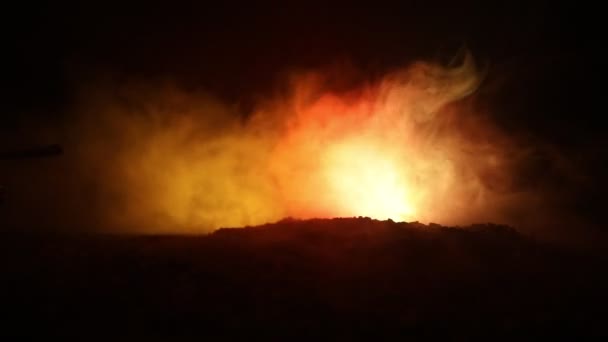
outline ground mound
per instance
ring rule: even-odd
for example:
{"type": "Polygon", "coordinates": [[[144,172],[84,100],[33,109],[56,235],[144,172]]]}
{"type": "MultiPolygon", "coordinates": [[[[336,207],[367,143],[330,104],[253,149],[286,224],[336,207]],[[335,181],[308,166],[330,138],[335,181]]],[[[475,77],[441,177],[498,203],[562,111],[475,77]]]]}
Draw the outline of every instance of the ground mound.
{"type": "Polygon", "coordinates": [[[605,333],[608,282],[605,273],[606,258],[597,254],[548,245],[526,238],[507,226],[487,224],[459,227],[378,221],[367,218],[339,218],[335,219],[287,220],[261,226],[241,228],[224,228],[205,236],[4,236],[1,242],[2,299],[7,329],[2,333],[25,336],[31,333],[89,338],[127,337],[175,340],[208,337],[286,338],[307,340],[320,337],[331,339],[376,339],[391,336],[462,338],[512,338],[516,336],[577,335],[600,335],[605,333]]]}

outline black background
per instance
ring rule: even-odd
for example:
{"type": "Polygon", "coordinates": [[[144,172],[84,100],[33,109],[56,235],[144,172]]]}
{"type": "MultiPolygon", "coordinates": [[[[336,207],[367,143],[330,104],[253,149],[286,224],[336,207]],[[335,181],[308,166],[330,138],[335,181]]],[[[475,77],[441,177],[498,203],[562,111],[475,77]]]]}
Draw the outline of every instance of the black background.
{"type": "Polygon", "coordinates": [[[299,67],[317,68],[337,63],[349,63],[370,78],[417,59],[444,60],[466,45],[480,64],[488,66],[488,77],[479,92],[487,97],[496,122],[513,135],[527,135],[557,148],[572,162],[583,169],[588,181],[580,186],[579,196],[572,205],[595,220],[601,220],[605,185],[603,159],[604,145],[601,64],[601,20],[596,9],[582,3],[571,4],[547,1],[467,2],[430,1],[349,3],[279,2],[274,3],[236,2],[136,2],[88,1],[84,2],[23,3],[4,8],[2,83],[4,97],[0,124],[3,143],[19,141],[19,131],[13,129],[27,122],[60,124],[70,120],[66,110],[73,99],[78,82],[92,75],[107,73],[119,78],[147,80],[169,79],[185,88],[205,89],[226,100],[246,102],[257,95],[271,92],[279,76],[287,70],[299,67]]]}
{"type": "MultiPolygon", "coordinates": [[[[474,230],[432,229],[362,219],[278,223],[264,228],[219,231],[207,237],[65,238],[56,239],[2,236],[0,300],[6,304],[8,334],[51,333],[89,338],[110,335],[172,336],[250,335],[328,336],[327,327],[340,337],[377,339],[395,333],[414,336],[512,336],[605,334],[606,309],[605,248],[584,256],[527,240],[512,231],[490,227],[474,230]]],[[[497,124],[509,134],[554,147],[568,164],[585,176],[583,181],[562,180],[549,166],[537,171],[558,194],[566,194],[568,208],[606,233],[604,209],[606,187],[603,65],[602,12],[582,2],[531,1],[428,1],[366,4],[217,2],[128,2],[94,0],[78,2],[20,3],[2,9],[0,147],[29,144],[28,125],[60,125],[73,121],[69,109],[82,81],[103,75],[154,82],[168,79],[187,89],[205,89],[227,101],[248,102],[258,94],[271,93],[278,77],[289,68],[322,66],[348,62],[371,78],[416,59],[444,60],[465,44],[480,63],[488,67],[488,76],[478,92],[497,124]]]]}

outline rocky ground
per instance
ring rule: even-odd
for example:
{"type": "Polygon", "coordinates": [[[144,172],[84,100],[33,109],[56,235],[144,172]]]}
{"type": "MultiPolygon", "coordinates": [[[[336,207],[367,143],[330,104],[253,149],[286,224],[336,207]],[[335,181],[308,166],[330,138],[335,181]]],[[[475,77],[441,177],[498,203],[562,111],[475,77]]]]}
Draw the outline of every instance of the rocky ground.
{"type": "Polygon", "coordinates": [[[606,336],[608,323],[606,255],[600,251],[560,247],[533,240],[508,227],[487,224],[458,228],[357,218],[286,221],[242,229],[221,229],[207,236],[42,236],[6,234],[0,242],[1,295],[3,315],[2,334],[25,337],[36,334],[84,339],[199,340],[206,337],[219,338],[330,340],[383,339],[395,336],[457,340],[486,338],[511,340],[515,337],[606,336]]]}

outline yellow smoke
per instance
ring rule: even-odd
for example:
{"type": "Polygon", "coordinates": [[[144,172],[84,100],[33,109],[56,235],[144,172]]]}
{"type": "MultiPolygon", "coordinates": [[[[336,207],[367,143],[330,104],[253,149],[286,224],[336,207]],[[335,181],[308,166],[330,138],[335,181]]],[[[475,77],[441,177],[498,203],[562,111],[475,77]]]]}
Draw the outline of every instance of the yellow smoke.
{"type": "Polygon", "coordinates": [[[508,191],[512,168],[510,156],[515,146],[471,107],[466,97],[474,92],[482,79],[468,54],[459,66],[449,68],[420,62],[388,74],[379,82],[363,85],[348,93],[331,91],[322,72],[301,73],[293,77],[287,94],[263,100],[251,113],[242,113],[237,106],[227,104],[202,92],[185,91],[173,86],[143,85],[116,85],[83,87],[81,101],[75,106],[79,119],[71,132],[79,170],[93,186],[101,224],[119,231],[138,232],[203,232],[224,226],[243,226],[275,221],[287,216],[300,217],[369,216],[373,218],[458,224],[493,220],[504,221],[513,195],[508,191]]]}

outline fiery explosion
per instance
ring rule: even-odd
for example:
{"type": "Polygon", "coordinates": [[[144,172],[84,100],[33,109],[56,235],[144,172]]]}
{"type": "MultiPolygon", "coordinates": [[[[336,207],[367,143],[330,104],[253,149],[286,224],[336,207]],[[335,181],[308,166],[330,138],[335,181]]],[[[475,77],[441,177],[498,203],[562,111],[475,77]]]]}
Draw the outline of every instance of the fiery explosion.
{"type": "Polygon", "coordinates": [[[288,213],[297,217],[368,216],[373,218],[401,220],[432,219],[430,199],[447,190],[452,192],[461,187],[454,168],[461,157],[447,139],[448,135],[434,137],[442,119],[435,116],[445,105],[471,92],[477,85],[478,79],[470,59],[465,59],[463,65],[454,69],[445,69],[425,64],[418,64],[401,73],[389,76],[381,83],[347,98],[332,94],[311,95],[315,91],[300,88],[296,98],[313,99],[309,102],[297,103],[292,110],[295,114],[288,120],[286,133],[277,147],[272,165],[278,165],[275,173],[286,198],[292,198],[288,206],[288,213]]]}
{"type": "Polygon", "coordinates": [[[98,88],[88,88],[78,109],[86,114],[78,124],[74,138],[81,147],[78,165],[97,187],[100,216],[106,224],[133,231],[161,231],[165,230],[204,231],[223,226],[243,226],[275,221],[288,216],[300,218],[368,216],[372,218],[457,224],[498,218],[510,202],[509,181],[511,143],[471,108],[466,98],[479,86],[480,76],[468,54],[459,66],[449,68],[427,63],[414,63],[407,68],[389,74],[380,80],[346,92],[334,92],[326,86],[327,78],[318,73],[304,73],[292,78],[288,93],[260,103],[252,113],[244,115],[235,107],[221,102],[208,95],[187,93],[172,87],[123,86],[112,92],[98,88]]]}

